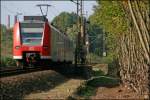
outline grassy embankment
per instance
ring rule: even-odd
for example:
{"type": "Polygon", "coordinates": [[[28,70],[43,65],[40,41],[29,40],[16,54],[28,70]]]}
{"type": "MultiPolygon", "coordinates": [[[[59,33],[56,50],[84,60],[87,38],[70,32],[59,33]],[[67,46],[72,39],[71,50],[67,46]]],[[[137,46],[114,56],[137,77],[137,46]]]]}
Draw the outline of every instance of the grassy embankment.
{"type": "Polygon", "coordinates": [[[114,87],[119,85],[120,81],[118,78],[114,78],[108,75],[105,75],[104,72],[103,73],[100,69],[99,71],[93,71],[92,76],[94,76],[90,79],[84,82],[86,83],[83,84],[79,87],[78,88],[74,94],[70,97],[68,98],[83,99],[89,99],[91,95],[92,96],[96,95],[96,94],[98,87],[114,87]]]}
{"type": "Polygon", "coordinates": [[[104,57],[100,57],[96,55],[92,54],[89,54],[88,57],[88,61],[90,61],[92,63],[97,63],[101,65],[101,68],[97,66],[99,70],[94,70],[93,68],[92,73],[92,78],[86,81],[85,82],[85,83],[80,86],[71,98],[78,98],[79,96],[79,100],[81,98],[87,98],[87,100],[91,96],[95,95],[98,87],[111,87],[118,86],[120,83],[120,79],[118,77],[118,66],[115,60],[114,60],[109,56],[104,57]],[[102,65],[104,69],[106,66],[104,65],[107,65],[108,69],[107,75],[106,72],[102,71],[102,65]]]}

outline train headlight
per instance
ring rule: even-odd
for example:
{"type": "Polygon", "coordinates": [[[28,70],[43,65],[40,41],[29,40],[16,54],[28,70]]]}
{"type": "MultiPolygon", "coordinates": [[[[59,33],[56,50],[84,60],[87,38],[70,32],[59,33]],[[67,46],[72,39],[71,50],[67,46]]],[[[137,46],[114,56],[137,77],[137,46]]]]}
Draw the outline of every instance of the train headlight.
{"type": "Polygon", "coordinates": [[[15,49],[19,49],[20,47],[21,46],[16,46],[15,49]]]}

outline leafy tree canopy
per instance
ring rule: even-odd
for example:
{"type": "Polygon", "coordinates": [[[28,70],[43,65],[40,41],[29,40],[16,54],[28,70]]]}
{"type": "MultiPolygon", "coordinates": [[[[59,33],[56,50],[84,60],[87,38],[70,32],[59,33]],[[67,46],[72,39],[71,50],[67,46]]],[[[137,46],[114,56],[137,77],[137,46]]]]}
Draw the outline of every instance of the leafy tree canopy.
{"type": "Polygon", "coordinates": [[[99,27],[102,28],[106,35],[106,39],[107,47],[109,51],[109,55],[115,55],[115,52],[114,52],[117,47],[117,42],[120,35],[121,34],[125,33],[127,29],[127,22],[125,18],[125,13],[122,8],[122,7],[118,1],[98,1],[100,0],[97,1],[98,5],[96,7],[95,5],[94,13],[91,17],[90,15],[91,24],[95,24],[99,27]]]}
{"type": "Polygon", "coordinates": [[[61,31],[66,32],[67,30],[67,28],[73,27],[73,24],[76,24],[77,19],[77,15],[76,14],[72,12],[73,13],[63,12],[61,13],[53,19],[53,22],[52,20],[53,25],[60,29],[61,31]]]}

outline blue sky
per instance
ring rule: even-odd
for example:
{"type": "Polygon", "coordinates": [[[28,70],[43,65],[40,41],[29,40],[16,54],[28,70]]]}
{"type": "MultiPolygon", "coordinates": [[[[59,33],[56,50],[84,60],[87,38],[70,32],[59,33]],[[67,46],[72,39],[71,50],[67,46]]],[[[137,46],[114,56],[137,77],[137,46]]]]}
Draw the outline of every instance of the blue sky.
{"type": "MultiPolygon", "coordinates": [[[[60,13],[64,11],[69,12],[76,12],[76,4],[69,1],[1,1],[1,23],[7,25],[7,15],[10,15],[10,22],[11,26],[13,25],[14,21],[14,14],[15,16],[17,12],[22,12],[20,13],[24,14],[19,16],[19,20],[21,21],[23,19],[23,15],[36,15],[41,15],[40,10],[38,7],[35,6],[38,4],[49,4],[53,6],[51,7],[50,7],[48,12],[48,16],[47,16],[50,21],[56,16],[60,13]]],[[[90,16],[93,12],[93,6],[96,5],[96,1],[84,1],[84,9],[85,13],[86,11],[88,12],[88,16],[90,16]]],[[[46,9],[44,8],[43,8],[44,10],[46,9]]]]}

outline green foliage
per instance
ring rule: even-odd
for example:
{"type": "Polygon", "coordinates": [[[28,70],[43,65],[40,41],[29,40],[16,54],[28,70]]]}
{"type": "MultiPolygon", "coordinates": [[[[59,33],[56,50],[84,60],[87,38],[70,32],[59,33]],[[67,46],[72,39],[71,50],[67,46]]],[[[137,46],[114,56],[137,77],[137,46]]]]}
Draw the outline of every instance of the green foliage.
{"type": "Polygon", "coordinates": [[[93,23],[97,23],[98,25],[102,26],[102,28],[106,31],[110,33],[119,34],[124,33],[125,30],[126,32],[127,24],[125,18],[124,20],[125,16],[125,12],[124,12],[122,7],[121,6],[118,1],[102,1],[98,2],[99,5],[97,6],[95,10],[95,14],[93,15],[94,19],[93,18],[93,23]]]}
{"type": "Polygon", "coordinates": [[[114,59],[113,61],[108,64],[108,75],[114,77],[120,77],[119,72],[120,74],[120,71],[119,64],[117,59],[114,59]]]}
{"type": "MultiPolygon", "coordinates": [[[[57,16],[54,18],[52,22],[55,27],[56,25],[56,27],[64,32],[68,33],[67,34],[74,42],[75,43],[77,35],[77,30],[79,31],[79,29],[77,29],[77,16],[75,13],[71,13],[63,12],[61,13],[57,16]]],[[[103,45],[102,47],[103,43],[102,36],[103,32],[101,28],[96,24],[92,23],[93,24],[88,24],[88,33],[90,37],[89,39],[90,45],[90,52],[94,53],[100,56],[102,56],[102,51],[103,53],[102,49],[103,45]]],[[[93,21],[91,20],[89,19],[89,21],[93,21]]]]}
{"type": "Polygon", "coordinates": [[[105,87],[110,87],[119,85],[119,80],[111,77],[103,76],[99,76],[99,77],[91,79],[92,80],[87,81],[86,85],[94,87],[104,86],[105,87]]]}
{"type": "Polygon", "coordinates": [[[67,28],[66,34],[67,32],[69,37],[71,39],[71,41],[72,39],[75,44],[77,33],[77,25],[75,24],[72,25],[74,26],[67,28]]]}
{"type": "Polygon", "coordinates": [[[1,57],[1,59],[0,63],[1,67],[11,66],[15,66],[16,65],[15,60],[14,60],[10,57],[1,57]]]}
{"type": "Polygon", "coordinates": [[[101,57],[94,53],[90,53],[87,55],[87,59],[89,63],[95,63],[108,64],[112,63],[114,58],[113,57],[112,55],[109,55],[105,57],[101,57]]]}
{"type": "Polygon", "coordinates": [[[53,19],[52,23],[55,25],[53,26],[55,26],[61,30],[61,31],[66,32],[68,28],[74,27],[73,26],[73,24],[76,24],[77,20],[77,15],[76,14],[72,12],[73,13],[63,12],[61,13],[53,19]]]}
{"type": "Polygon", "coordinates": [[[74,44],[75,43],[77,34],[77,29],[78,31],[77,27],[76,22],[77,24],[77,15],[76,14],[72,12],[73,13],[63,12],[59,14],[59,15],[54,18],[52,22],[55,27],[56,27],[61,31],[67,33],[67,34],[72,41],[73,39],[74,44]]]}
{"type": "Polygon", "coordinates": [[[8,40],[12,40],[12,29],[10,29],[8,30],[5,25],[1,25],[1,40],[2,42],[8,40]]]}
{"type": "Polygon", "coordinates": [[[96,23],[99,27],[103,29],[104,32],[106,32],[106,40],[108,55],[111,55],[112,57],[117,54],[116,53],[116,52],[118,40],[120,35],[126,32],[127,28],[127,22],[125,18],[125,12],[124,12],[122,7],[119,3],[118,1],[97,1],[98,5],[95,7],[95,11],[93,15],[91,16],[90,17],[91,23],[96,23]]]}
{"type": "Polygon", "coordinates": [[[120,81],[119,79],[111,78],[113,77],[104,76],[100,76],[95,78],[94,78],[87,81],[77,89],[76,94],[81,97],[88,98],[91,96],[95,95],[98,87],[111,87],[118,86],[120,81]]]}
{"type": "Polygon", "coordinates": [[[1,35],[0,33],[1,37],[1,43],[0,41],[1,45],[1,56],[4,56],[2,57],[6,56],[11,57],[12,53],[12,29],[9,29],[9,30],[5,27],[7,26],[1,25],[1,35]]]}
{"type": "Polygon", "coordinates": [[[1,43],[0,41],[1,45],[1,51],[0,55],[1,53],[0,57],[1,55],[0,63],[1,67],[10,66],[15,66],[15,62],[12,58],[12,29],[9,29],[9,30],[5,27],[7,26],[1,25],[1,35],[0,33],[1,37],[1,43]]]}
{"type": "Polygon", "coordinates": [[[96,94],[96,89],[90,86],[81,86],[80,88],[79,86],[77,93],[79,96],[88,97],[93,95],[96,94]]]}
{"type": "MultiPolygon", "coordinates": [[[[103,48],[103,32],[101,28],[97,25],[95,23],[91,23],[90,25],[89,23],[88,29],[88,33],[90,38],[89,39],[90,48],[90,52],[94,53],[100,56],[102,56],[103,48]]],[[[92,22],[92,19],[91,21],[89,17],[90,22],[92,22]]]]}
{"type": "Polygon", "coordinates": [[[105,57],[101,57],[101,59],[99,63],[103,64],[104,63],[108,64],[112,63],[113,59],[114,60],[112,56],[110,55],[109,55],[105,57]]]}

